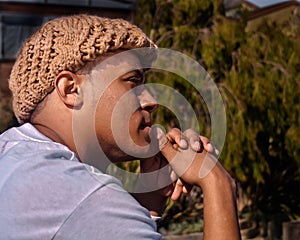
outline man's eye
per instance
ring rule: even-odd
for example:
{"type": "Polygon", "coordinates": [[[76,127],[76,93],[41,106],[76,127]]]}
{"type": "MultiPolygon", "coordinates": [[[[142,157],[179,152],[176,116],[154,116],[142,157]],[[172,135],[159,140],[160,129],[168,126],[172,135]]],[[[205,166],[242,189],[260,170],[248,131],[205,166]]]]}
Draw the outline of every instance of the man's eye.
{"type": "Polygon", "coordinates": [[[142,83],[142,79],[137,77],[132,77],[127,80],[136,84],[138,84],[142,83]]]}

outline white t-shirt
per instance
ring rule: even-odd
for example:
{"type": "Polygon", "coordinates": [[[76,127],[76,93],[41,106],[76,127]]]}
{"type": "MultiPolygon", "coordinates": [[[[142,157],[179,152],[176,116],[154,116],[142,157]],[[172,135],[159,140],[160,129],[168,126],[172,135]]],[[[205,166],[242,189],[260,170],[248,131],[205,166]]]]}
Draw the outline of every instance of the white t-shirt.
{"type": "Polygon", "coordinates": [[[20,127],[9,129],[0,136],[0,239],[29,240],[56,240],[60,239],[67,240],[121,239],[122,240],[161,239],[160,235],[156,230],[156,224],[151,218],[148,210],[143,207],[127,192],[122,188],[122,184],[115,178],[99,171],[91,166],[79,162],[75,154],[62,144],[56,143],[43,135],[30,124],[26,123],[20,127]]]}

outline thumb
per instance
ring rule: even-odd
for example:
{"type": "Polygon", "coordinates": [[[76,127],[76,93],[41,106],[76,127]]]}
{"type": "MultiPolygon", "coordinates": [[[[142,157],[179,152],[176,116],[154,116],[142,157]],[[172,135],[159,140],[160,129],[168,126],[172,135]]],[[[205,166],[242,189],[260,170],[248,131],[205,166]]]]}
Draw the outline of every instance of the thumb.
{"type": "MultiPolygon", "coordinates": [[[[168,139],[165,133],[161,128],[157,126],[152,128],[151,135],[154,137],[158,144],[160,151],[166,159],[168,163],[170,163],[173,169],[173,166],[172,161],[174,164],[173,160],[177,157],[176,156],[179,152],[178,150],[174,148],[170,141],[168,139]]],[[[175,172],[178,174],[176,171],[175,172]]]]}
{"type": "Polygon", "coordinates": [[[179,148],[175,149],[173,145],[168,140],[164,132],[159,128],[157,128],[156,131],[156,137],[158,141],[159,148],[161,152],[178,176],[182,176],[190,167],[197,154],[195,151],[190,148],[184,150],[179,148]]]}
{"type": "Polygon", "coordinates": [[[163,155],[167,161],[178,176],[190,184],[197,184],[198,180],[203,178],[209,174],[216,164],[217,160],[215,157],[204,150],[200,153],[195,152],[192,148],[184,149],[175,149],[171,143],[167,138],[162,130],[157,130],[157,138],[160,150],[163,155]]]}
{"type": "Polygon", "coordinates": [[[174,157],[177,153],[178,152],[173,146],[168,139],[164,131],[159,127],[154,127],[152,131],[152,133],[155,137],[158,143],[159,148],[161,152],[170,164],[171,159],[175,158],[174,157]]]}

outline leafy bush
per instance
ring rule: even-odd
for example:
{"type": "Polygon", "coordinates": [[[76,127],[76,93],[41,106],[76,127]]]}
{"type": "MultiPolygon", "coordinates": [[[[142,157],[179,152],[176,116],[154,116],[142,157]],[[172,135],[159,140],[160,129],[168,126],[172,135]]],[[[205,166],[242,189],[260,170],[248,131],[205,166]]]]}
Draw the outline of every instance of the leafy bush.
{"type": "MultiPolygon", "coordinates": [[[[300,217],[300,179],[299,175],[300,153],[300,139],[299,135],[300,117],[300,106],[299,102],[300,90],[300,43],[299,39],[300,21],[297,16],[293,16],[291,20],[280,25],[263,23],[255,32],[245,32],[246,22],[242,20],[236,21],[224,17],[222,10],[221,1],[189,1],[179,0],[165,1],[155,0],[149,1],[139,0],[136,22],[159,46],[178,50],[192,57],[207,69],[217,84],[224,100],[227,114],[227,133],[226,142],[220,160],[228,171],[235,177],[247,198],[247,209],[254,218],[266,221],[277,219],[279,222],[300,217]]],[[[167,75],[159,77],[159,81],[170,84],[184,94],[195,108],[199,118],[204,116],[199,113],[206,108],[197,106],[199,99],[194,93],[193,89],[183,84],[181,79],[167,75]]],[[[165,219],[169,222],[164,224],[164,229],[171,229],[173,225],[179,223],[175,213],[182,214],[193,210],[187,205],[186,199],[190,197],[183,198],[176,204],[170,202],[166,211],[173,216],[165,219]]],[[[160,121],[165,121],[165,126],[174,126],[173,117],[159,110],[155,118],[160,121]]],[[[200,128],[203,134],[209,136],[209,121],[202,121],[200,128]]],[[[149,75],[148,82],[155,82],[155,76],[149,75]]],[[[199,220],[199,213],[195,217],[199,220]]]]}

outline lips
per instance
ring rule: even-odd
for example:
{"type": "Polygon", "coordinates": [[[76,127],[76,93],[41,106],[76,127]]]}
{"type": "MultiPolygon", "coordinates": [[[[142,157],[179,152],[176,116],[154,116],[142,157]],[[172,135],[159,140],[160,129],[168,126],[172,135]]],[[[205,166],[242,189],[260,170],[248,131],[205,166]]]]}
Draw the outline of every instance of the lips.
{"type": "Polygon", "coordinates": [[[146,141],[148,142],[152,141],[150,139],[150,132],[152,124],[151,121],[147,121],[147,123],[144,118],[141,124],[140,123],[139,129],[145,137],[146,141]]]}
{"type": "Polygon", "coordinates": [[[140,130],[143,130],[149,127],[150,129],[152,125],[152,124],[153,123],[149,122],[142,121],[142,122],[139,127],[140,130]]]}

